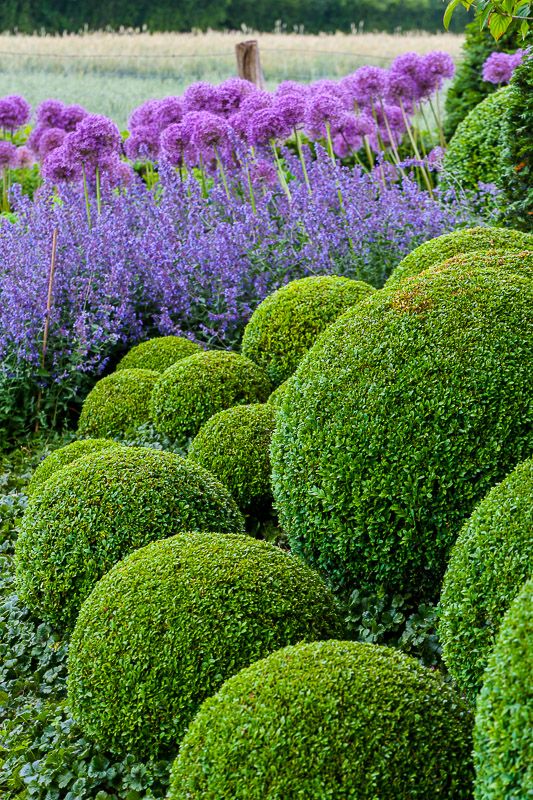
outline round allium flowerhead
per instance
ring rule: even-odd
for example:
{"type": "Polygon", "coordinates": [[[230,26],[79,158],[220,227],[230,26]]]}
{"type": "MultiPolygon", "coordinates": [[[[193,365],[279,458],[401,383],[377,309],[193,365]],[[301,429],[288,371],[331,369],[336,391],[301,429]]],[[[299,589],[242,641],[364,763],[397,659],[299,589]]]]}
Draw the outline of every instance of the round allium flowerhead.
{"type": "Polygon", "coordinates": [[[181,739],[202,701],[216,692],[224,681],[242,668],[285,645],[339,635],[340,619],[333,595],[317,574],[296,558],[278,548],[246,536],[203,532],[178,535],[136,551],[102,578],[82,608],[69,647],[68,704],[86,736],[118,754],[175,755],[181,739]]]}
{"type": "Polygon", "coordinates": [[[42,102],[37,108],[37,122],[39,126],[48,127],[56,127],[61,128],[63,125],[64,112],[66,108],[65,104],[58,100],[53,99],[49,99],[42,102]]]}
{"type": "Polygon", "coordinates": [[[161,100],[159,99],[150,99],[133,110],[128,120],[128,128],[131,132],[136,128],[140,126],[152,126],[157,124],[157,116],[160,108],[161,100]]]}
{"type": "Polygon", "coordinates": [[[149,408],[151,393],[160,375],[155,370],[141,369],[123,369],[98,381],[84,401],[78,424],[78,435],[83,436],[123,437],[128,433],[132,433],[141,425],[150,421],[150,412],[149,408]]]}
{"type": "Polygon", "coordinates": [[[423,75],[423,57],[414,52],[407,52],[396,57],[392,63],[386,81],[386,91],[390,91],[390,80],[391,76],[399,76],[409,78],[414,89],[413,102],[419,101],[424,94],[425,86],[425,81],[422,81],[422,87],[420,84],[420,80],[423,75]]]}
{"type": "Polygon", "coordinates": [[[200,345],[186,338],[177,336],[166,336],[151,339],[134,346],[121,360],[117,366],[116,370],[129,369],[148,369],[161,373],[183,358],[203,351],[200,345]]]}
{"type": "Polygon", "coordinates": [[[168,162],[174,166],[179,166],[185,161],[189,160],[188,156],[191,154],[190,130],[188,126],[183,123],[177,123],[169,126],[162,132],[160,140],[161,152],[163,156],[168,162]]]}
{"type": "Polygon", "coordinates": [[[207,111],[215,113],[218,111],[219,100],[217,87],[207,82],[196,82],[188,87],[183,96],[183,106],[184,114],[200,111],[207,111]]]}
{"type": "Polygon", "coordinates": [[[472,794],[471,714],[459,696],[436,674],[395,649],[354,642],[325,641],[289,646],[248,667],[226,682],[215,696],[205,701],[185,736],[171,773],[170,800],[291,800],[327,798],[331,800],[426,800],[439,797],[443,800],[468,800],[472,794]]]}
{"type": "Polygon", "coordinates": [[[54,451],[43,460],[35,470],[28,486],[28,494],[31,495],[38,491],[40,491],[48,479],[58,471],[73,462],[87,455],[112,447],[120,447],[118,443],[109,439],[89,439],[75,441],[54,451]]]}
{"type": "Polygon", "coordinates": [[[54,150],[62,145],[67,134],[62,128],[49,128],[44,130],[39,139],[38,150],[40,158],[43,159],[54,150]]]}
{"type": "Polygon", "coordinates": [[[284,140],[290,135],[291,129],[288,125],[284,116],[281,111],[275,108],[265,108],[253,112],[249,118],[247,129],[247,138],[249,143],[255,146],[267,145],[273,142],[284,140]]]}
{"type": "Polygon", "coordinates": [[[275,97],[273,109],[282,117],[287,128],[294,128],[303,125],[306,116],[307,102],[307,96],[304,92],[294,93],[288,93],[288,92],[275,97]]]}
{"type": "Polygon", "coordinates": [[[65,142],[67,148],[73,159],[78,160],[80,164],[98,164],[113,154],[118,152],[121,142],[121,138],[119,130],[115,123],[103,115],[89,114],[80,122],[75,131],[69,134],[65,142]]]}
{"type": "Polygon", "coordinates": [[[351,75],[345,77],[341,83],[343,91],[360,106],[368,107],[377,102],[383,97],[385,89],[387,76],[387,70],[369,65],[361,67],[351,75]]]}
{"type": "Polygon", "coordinates": [[[476,774],[474,797],[478,800],[516,800],[529,797],[533,783],[533,759],[532,720],[533,694],[531,680],[533,672],[533,580],[529,580],[522,588],[510,607],[502,623],[500,631],[483,677],[483,687],[478,698],[474,736],[474,759],[476,774]]]}
{"type": "Polygon", "coordinates": [[[533,249],[533,235],[510,229],[486,227],[477,227],[468,229],[461,229],[425,242],[417,247],[396,266],[386,283],[386,288],[397,289],[406,278],[415,276],[427,269],[457,255],[489,250],[522,251],[533,249]]]}
{"type": "Polygon", "coordinates": [[[15,165],[17,169],[24,169],[30,167],[34,164],[35,160],[34,154],[30,148],[24,145],[17,148],[16,159],[16,163],[15,165]]]}
{"type": "Polygon", "coordinates": [[[510,604],[526,580],[533,576],[531,561],[533,546],[533,459],[521,464],[500,484],[492,489],[477,507],[463,528],[452,550],[443,585],[440,604],[439,638],[443,646],[443,658],[452,676],[462,691],[473,700],[482,685],[483,674],[503,618],[510,604]]]}
{"type": "Polygon", "coordinates": [[[325,136],[329,125],[330,128],[337,126],[341,121],[345,114],[345,110],[340,99],[329,94],[321,93],[315,95],[311,95],[308,100],[305,119],[305,126],[312,136],[325,136]]]}
{"type": "Polygon", "coordinates": [[[220,531],[224,533],[241,533],[245,522],[228,491],[203,468],[172,453],[141,448],[117,446],[80,458],[51,476],[40,490],[32,495],[22,521],[16,547],[17,589],[30,609],[62,630],[73,626],[81,605],[102,575],[127,554],[153,541],[171,536],[181,531],[220,531]]]}
{"type": "Polygon", "coordinates": [[[272,502],[271,479],[270,445],[275,423],[275,410],[272,405],[262,404],[253,404],[233,407],[219,412],[208,420],[191,443],[188,453],[188,457],[208,470],[229,489],[241,511],[259,516],[270,511],[272,502]]]}
{"type": "Polygon", "coordinates": [[[67,132],[71,132],[75,130],[80,122],[88,116],[89,112],[80,105],[75,104],[64,107],[61,117],[61,127],[67,132]]]}
{"type": "Polygon", "coordinates": [[[249,81],[238,78],[229,78],[221,83],[216,89],[217,95],[217,112],[227,117],[238,111],[244,99],[258,91],[256,87],[249,81]]]}
{"type": "Polygon", "coordinates": [[[482,71],[483,80],[495,84],[507,84],[511,80],[514,70],[522,60],[525,51],[521,50],[514,53],[493,52],[486,60],[483,65],[483,73],[482,71]]]}
{"type": "Polygon", "coordinates": [[[303,360],[278,411],[271,452],[274,496],[282,527],[292,548],[331,577],[334,584],[374,592],[383,586],[389,593],[412,594],[415,599],[436,599],[450,549],[462,525],[486,492],[533,452],[529,406],[533,341],[530,337],[533,289],[531,280],[512,271],[466,268],[423,273],[392,292],[376,292],[331,325],[303,360]]]}
{"type": "Polygon", "coordinates": [[[159,130],[155,125],[150,126],[137,126],[132,132],[124,144],[124,150],[127,157],[131,160],[143,159],[144,160],[157,160],[160,150],[160,135],[159,130]]]}
{"type": "Polygon", "coordinates": [[[242,353],[261,367],[268,375],[274,385],[279,385],[295,371],[304,356],[322,331],[343,313],[375,291],[369,284],[337,276],[314,276],[292,281],[266,298],[254,312],[245,329],[242,344],[242,353]]]}
{"type": "Polygon", "coordinates": [[[186,115],[183,121],[183,125],[189,128],[189,135],[192,146],[200,153],[210,155],[213,148],[219,150],[227,147],[229,134],[231,129],[229,124],[222,118],[210,112],[205,111],[201,112],[194,112],[186,115]]]}
{"type": "Polygon", "coordinates": [[[195,436],[206,421],[217,412],[236,405],[265,402],[271,391],[270,379],[259,367],[247,358],[237,354],[223,351],[207,351],[180,360],[161,375],[154,388],[151,401],[152,420],[157,430],[184,445],[190,438],[195,436]]]}
{"type": "Polygon", "coordinates": [[[182,121],[183,114],[183,102],[180,97],[170,96],[160,100],[154,114],[154,127],[160,132],[172,124],[176,124],[182,121]]]}
{"type": "Polygon", "coordinates": [[[19,95],[11,95],[0,98],[0,129],[7,131],[13,132],[27,123],[29,120],[31,112],[31,107],[27,101],[19,95]]]}
{"type": "Polygon", "coordinates": [[[82,174],[81,165],[72,156],[65,146],[62,145],[49,152],[47,157],[41,166],[41,174],[43,179],[52,183],[71,182],[81,180],[82,174]]]}
{"type": "Polygon", "coordinates": [[[15,145],[9,142],[0,139],[0,172],[11,168],[15,168],[17,163],[17,149],[15,145]]]}

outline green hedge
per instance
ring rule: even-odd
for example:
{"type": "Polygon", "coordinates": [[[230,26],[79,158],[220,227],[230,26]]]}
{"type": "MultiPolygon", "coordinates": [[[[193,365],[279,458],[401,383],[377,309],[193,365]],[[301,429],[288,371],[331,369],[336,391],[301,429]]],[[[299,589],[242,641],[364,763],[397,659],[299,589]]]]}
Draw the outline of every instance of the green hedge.
{"type": "Polygon", "coordinates": [[[419,275],[394,292],[379,292],[344,315],[322,336],[290,381],[286,397],[278,411],[271,452],[275,504],[292,548],[331,577],[336,585],[373,594],[383,585],[387,592],[436,599],[450,549],[465,519],[487,491],[533,452],[531,426],[531,369],[533,342],[530,336],[533,287],[530,280],[520,275],[492,270],[457,269],[419,275]]]}
{"type": "Polygon", "coordinates": [[[280,406],[287,392],[288,386],[288,378],[274,390],[266,401],[268,405],[270,405],[276,409],[280,406]]]}
{"type": "Polygon", "coordinates": [[[509,223],[529,231],[533,230],[533,52],[515,69],[508,97],[508,104],[503,124],[504,188],[506,201],[505,218],[509,223]]]}
{"type": "Polygon", "coordinates": [[[162,373],[179,360],[186,357],[202,351],[200,345],[184,337],[172,336],[153,338],[141,343],[132,348],[121,360],[117,366],[117,370],[128,369],[146,369],[162,373]]]}
{"type": "Polygon", "coordinates": [[[439,675],[423,667],[414,659],[389,648],[353,642],[329,641],[286,647],[242,671],[223,685],[218,694],[204,703],[184,739],[173,768],[168,800],[211,800],[381,800],[466,800],[471,797],[472,768],[471,759],[471,713],[439,675]]]}
{"type": "Polygon", "coordinates": [[[244,520],[227,490],[203,468],[172,453],[132,447],[118,447],[81,458],[49,478],[42,490],[31,498],[22,520],[20,534],[16,543],[17,585],[20,596],[29,608],[59,628],[69,629],[74,624],[79,608],[99,578],[126,554],[156,539],[167,537],[183,530],[216,530],[239,533],[244,530],[244,520]]]}
{"type": "Polygon", "coordinates": [[[135,432],[136,428],[150,420],[150,400],[153,389],[160,375],[156,371],[140,369],[123,369],[99,380],[84,401],[78,424],[78,435],[85,437],[112,437],[123,438],[135,432]]]}
{"type": "Polygon", "coordinates": [[[256,660],[287,644],[336,636],[341,622],[333,596],[320,577],[295,557],[270,544],[246,536],[198,533],[178,535],[137,550],[103,577],[81,609],[69,650],[68,699],[74,717],[89,738],[118,753],[159,754],[176,753],[181,738],[202,701],[218,690],[224,680],[256,660]]]}
{"type": "Polygon", "coordinates": [[[82,457],[110,447],[116,447],[120,446],[115,441],[108,439],[92,439],[87,439],[75,441],[54,451],[43,460],[36,469],[28,485],[27,491],[28,495],[33,494],[36,490],[40,490],[45,482],[54,474],[59,470],[76,460],[82,457]]]}

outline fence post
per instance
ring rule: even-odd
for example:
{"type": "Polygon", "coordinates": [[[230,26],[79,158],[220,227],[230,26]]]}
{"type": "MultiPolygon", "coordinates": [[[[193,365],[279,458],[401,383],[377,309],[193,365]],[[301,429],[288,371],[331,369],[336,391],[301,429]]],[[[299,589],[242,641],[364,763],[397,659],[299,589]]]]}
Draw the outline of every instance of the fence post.
{"type": "Polygon", "coordinates": [[[257,40],[249,40],[236,45],[236,53],[238,73],[239,77],[249,81],[254,84],[260,89],[264,89],[264,77],[261,67],[258,44],[257,40]]]}

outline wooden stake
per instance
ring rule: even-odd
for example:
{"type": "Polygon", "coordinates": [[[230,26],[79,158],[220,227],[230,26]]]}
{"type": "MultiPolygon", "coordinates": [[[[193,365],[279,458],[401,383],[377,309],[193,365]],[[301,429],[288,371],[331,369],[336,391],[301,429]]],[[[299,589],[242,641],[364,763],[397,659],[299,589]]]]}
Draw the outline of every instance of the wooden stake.
{"type": "Polygon", "coordinates": [[[264,89],[265,83],[260,61],[259,48],[257,40],[250,40],[235,45],[238,73],[239,77],[248,81],[254,84],[260,89],[264,89]]]}

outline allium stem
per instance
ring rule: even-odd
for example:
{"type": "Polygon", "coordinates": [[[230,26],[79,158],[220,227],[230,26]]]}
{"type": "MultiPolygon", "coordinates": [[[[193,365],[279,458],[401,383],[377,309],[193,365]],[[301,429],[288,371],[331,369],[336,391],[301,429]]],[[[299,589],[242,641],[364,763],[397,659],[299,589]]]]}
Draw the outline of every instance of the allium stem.
{"type": "Polygon", "coordinates": [[[256,204],[254,191],[249,169],[247,162],[245,160],[244,165],[248,188],[251,206],[254,214],[257,212],[256,204]]]}
{"type": "Polygon", "coordinates": [[[8,196],[8,183],[7,168],[4,168],[2,174],[2,183],[3,187],[2,198],[2,211],[10,211],[9,205],[8,196]]]}
{"type": "Polygon", "coordinates": [[[226,195],[228,200],[230,200],[230,194],[225,172],[222,162],[219,155],[218,148],[214,145],[214,150],[218,169],[222,180],[226,195]]]}
{"type": "Polygon", "coordinates": [[[99,217],[101,213],[101,192],[100,175],[100,171],[98,165],[95,172],[96,180],[96,189],[97,211],[99,217]]]}
{"type": "Polygon", "coordinates": [[[292,197],[283,169],[283,167],[280,160],[275,141],[273,138],[271,141],[271,145],[273,152],[280,181],[289,201],[292,202],[292,197]]]}
{"type": "Polygon", "coordinates": [[[398,166],[403,177],[406,177],[405,173],[403,169],[400,165],[401,160],[399,154],[393,133],[390,127],[388,119],[383,102],[380,100],[383,116],[388,135],[391,143],[391,147],[396,161],[396,165],[398,166]]]}
{"type": "Polygon", "coordinates": [[[370,167],[371,171],[374,167],[374,163],[375,163],[374,159],[368,138],[368,136],[364,135],[363,140],[367,157],[369,162],[370,167]]]}
{"type": "Polygon", "coordinates": [[[202,195],[204,199],[208,197],[207,185],[204,166],[203,158],[200,154],[199,162],[201,175],[202,195]]]}
{"type": "Polygon", "coordinates": [[[441,147],[446,148],[446,140],[443,129],[439,97],[441,93],[437,92],[436,97],[436,104],[434,105],[430,97],[429,104],[437,125],[439,136],[440,143],[441,147]]]}
{"type": "Polygon", "coordinates": [[[309,179],[306,165],[301,143],[299,132],[295,125],[294,130],[295,140],[304,178],[306,184],[310,195],[312,194],[312,191],[309,179]]]}
{"type": "Polygon", "coordinates": [[[88,225],[90,230],[92,226],[91,217],[90,202],[89,198],[87,181],[86,176],[85,167],[83,164],[82,169],[82,173],[84,193],[86,210],[88,225]]]}
{"type": "MultiPolygon", "coordinates": [[[[416,157],[419,161],[423,161],[415,141],[412,130],[405,111],[402,100],[400,98],[400,107],[402,111],[402,114],[408,135],[416,157]]],[[[431,197],[433,198],[433,187],[429,176],[425,168],[422,164],[420,168],[426,186],[431,197]]]]}

